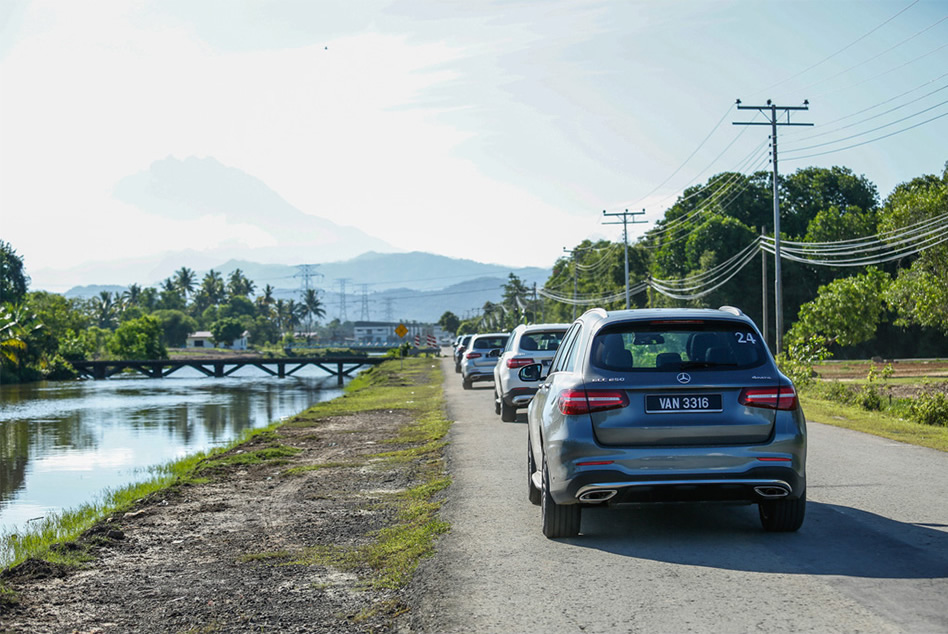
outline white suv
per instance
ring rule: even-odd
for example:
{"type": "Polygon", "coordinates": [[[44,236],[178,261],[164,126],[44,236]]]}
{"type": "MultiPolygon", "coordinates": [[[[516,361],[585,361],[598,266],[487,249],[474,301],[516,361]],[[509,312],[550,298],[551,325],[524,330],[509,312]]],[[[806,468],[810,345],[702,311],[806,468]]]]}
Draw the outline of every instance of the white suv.
{"type": "Polygon", "coordinates": [[[464,389],[471,389],[473,381],[489,381],[493,379],[493,370],[502,350],[508,341],[508,333],[497,332],[473,335],[462,355],[461,365],[462,383],[464,389]]]}
{"type": "Polygon", "coordinates": [[[525,383],[518,376],[519,368],[536,363],[542,364],[545,371],[570,324],[548,323],[548,324],[520,325],[513,330],[494,370],[495,401],[495,413],[499,414],[504,422],[515,422],[517,408],[526,408],[537,389],[536,384],[525,383]]]}

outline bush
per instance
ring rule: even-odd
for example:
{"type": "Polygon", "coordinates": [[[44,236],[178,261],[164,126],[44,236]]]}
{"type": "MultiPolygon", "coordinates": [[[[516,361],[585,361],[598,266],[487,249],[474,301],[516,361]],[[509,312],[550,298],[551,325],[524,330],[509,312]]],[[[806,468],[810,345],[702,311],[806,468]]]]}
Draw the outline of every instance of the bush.
{"type": "Polygon", "coordinates": [[[862,389],[857,392],[855,396],[855,403],[867,411],[880,411],[883,405],[883,401],[881,396],[877,390],[871,385],[865,385],[862,389]]]}
{"type": "Polygon", "coordinates": [[[916,399],[910,406],[910,415],[913,421],[917,423],[935,426],[948,426],[948,398],[943,392],[935,392],[935,393],[919,395],[916,399]]]}

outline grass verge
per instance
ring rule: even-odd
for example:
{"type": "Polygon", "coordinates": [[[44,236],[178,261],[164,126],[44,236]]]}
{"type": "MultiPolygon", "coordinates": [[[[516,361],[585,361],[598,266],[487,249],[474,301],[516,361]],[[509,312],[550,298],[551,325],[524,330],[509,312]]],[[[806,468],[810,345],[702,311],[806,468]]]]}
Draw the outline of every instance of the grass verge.
{"type": "Polygon", "coordinates": [[[804,389],[801,393],[801,401],[807,420],[841,427],[942,451],[948,451],[948,427],[920,424],[897,417],[874,411],[867,411],[857,406],[838,403],[816,397],[808,390],[804,389]]]}

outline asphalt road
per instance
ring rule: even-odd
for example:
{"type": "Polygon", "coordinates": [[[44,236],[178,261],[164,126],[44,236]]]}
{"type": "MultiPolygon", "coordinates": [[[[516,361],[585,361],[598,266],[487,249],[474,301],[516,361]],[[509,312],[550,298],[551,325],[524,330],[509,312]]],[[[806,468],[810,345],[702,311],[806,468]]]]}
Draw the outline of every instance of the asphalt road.
{"type": "Polygon", "coordinates": [[[540,531],[540,510],[526,499],[525,463],[526,429],[524,412],[515,423],[502,423],[492,408],[492,382],[480,383],[465,392],[449,358],[444,363],[448,416],[454,420],[447,459],[454,482],[444,512],[453,530],[439,542],[438,553],[422,565],[423,601],[413,626],[422,631],[504,632],[948,632],[948,454],[819,424],[809,424],[807,519],[798,533],[770,534],[761,530],[755,506],[684,505],[584,511],[581,536],[573,539],[547,540],[540,531]]]}

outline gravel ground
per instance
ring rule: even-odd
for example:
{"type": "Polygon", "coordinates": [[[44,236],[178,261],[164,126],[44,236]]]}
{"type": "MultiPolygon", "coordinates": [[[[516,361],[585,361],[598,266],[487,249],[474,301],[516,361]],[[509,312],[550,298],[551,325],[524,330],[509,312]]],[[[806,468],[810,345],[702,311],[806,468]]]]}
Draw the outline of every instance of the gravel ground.
{"type": "Polygon", "coordinates": [[[371,570],[341,570],[314,563],[295,563],[320,546],[356,546],[369,542],[372,532],[393,522],[391,495],[414,485],[411,464],[396,465],[364,458],[381,450],[378,445],[409,420],[405,412],[372,412],[312,421],[304,427],[286,426],[235,451],[250,452],[276,443],[302,450],[293,456],[260,464],[213,467],[205,483],[179,486],[145,500],[133,510],[111,517],[65,548],[89,548],[94,560],[77,571],[30,560],[4,574],[3,584],[14,591],[14,598],[0,603],[0,632],[66,632],[89,633],[130,632],[243,632],[259,630],[287,632],[349,632],[406,631],[412,601],[405,592],[373,588],[365,583],[372,578],[371,570]],[[354,461],[363,466],[318,468],[287,476],[287,468],[354,461]]]}

